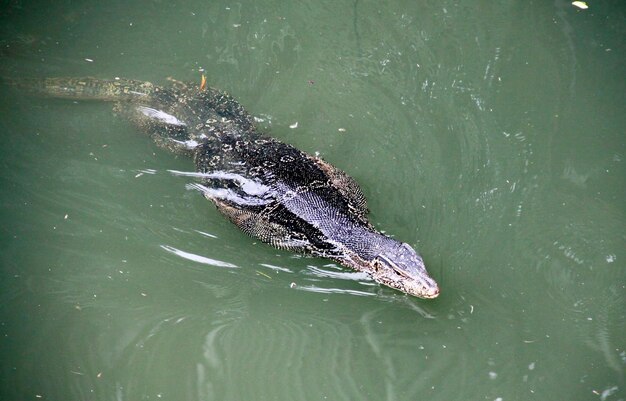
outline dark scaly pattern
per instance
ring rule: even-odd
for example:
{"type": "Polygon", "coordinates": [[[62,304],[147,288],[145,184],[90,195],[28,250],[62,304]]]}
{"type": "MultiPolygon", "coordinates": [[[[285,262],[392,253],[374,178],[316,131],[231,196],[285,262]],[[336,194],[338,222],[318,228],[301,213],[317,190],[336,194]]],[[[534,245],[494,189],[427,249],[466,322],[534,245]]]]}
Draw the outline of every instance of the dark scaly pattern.
{"type": "Polygon", "coordinates": [[[33,92],[60,98],[114,101],[116,112],[125,116],[163,148],[193,157],[200,180],[191,185],[217,206],[218,210],[246,233],[276,247],[331,258],[344,265],[370,274],[374,280],[409,294],[424,298],[435,298],[439,292],[438,286],[428,274],[421,258],[411,247],[376,231],[367,220],[367,205],[364,195],[354,180],[342,171],[322,160],[258,132],[253,119],[230,95],[215,89],[200,90],[197,85],[176,82],[169,87],[156,86],[151,83],[124,79],[100,80],[93,78],[47,78],[26,80],[6,80],[9,84],[33,92]]]}

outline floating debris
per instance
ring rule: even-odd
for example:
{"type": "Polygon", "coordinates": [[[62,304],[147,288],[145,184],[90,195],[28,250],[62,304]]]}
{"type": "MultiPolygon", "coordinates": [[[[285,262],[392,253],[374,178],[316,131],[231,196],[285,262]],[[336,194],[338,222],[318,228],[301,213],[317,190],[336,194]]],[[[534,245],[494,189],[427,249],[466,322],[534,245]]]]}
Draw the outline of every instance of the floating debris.
{"type": "Polygon", "coordinates": [[[296,123],[290,125],[289,128],[294,129],[298,127],[298,122],[294,122],[296,123]]]}
{"type": "Polygon", "coordinates": [[[582,1],[576,1],[572,2],[572,5],[581,9],[588,9],[588,6],[586,2],[582,1]]]}
{"type": "Polygon", "coordinates": [[[270,276],[260,271],[256,270],[255,270],[257,274],[261,275],[269,279],[273,279],[270,276]]]}

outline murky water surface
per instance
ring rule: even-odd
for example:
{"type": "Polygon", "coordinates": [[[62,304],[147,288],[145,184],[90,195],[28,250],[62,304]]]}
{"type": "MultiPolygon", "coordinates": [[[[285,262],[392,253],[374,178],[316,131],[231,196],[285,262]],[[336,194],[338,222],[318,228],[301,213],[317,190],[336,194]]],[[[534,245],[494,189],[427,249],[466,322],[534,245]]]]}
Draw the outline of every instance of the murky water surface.
{"type": "Polygon", "coordinates": [[[165,84],[167,76],[197,82],[203,69],[210,84],[233,93],[272,135],[311,153],[318,153],[357,179],[369,199],[372,223],[418,248],[443,291],[437,300],[412,299],[329,262],[278,251],[243,235],[198,194],[184,188],[194,178],[172,174],[167,170],[192,171],[192,161],[165,152],[113,113],[111,105],[37,98],[3,87],[0,99],[0,398],[6,400],[624,400],[626,396],[626,213],[625,12],[620,6],[593,1],[585,11],[561,0],[552,2],[278,1],[51,2],[47,5],[9,0],[0,13],[0,71],[4,77],[65,76],[127,77],[165,84]]]}

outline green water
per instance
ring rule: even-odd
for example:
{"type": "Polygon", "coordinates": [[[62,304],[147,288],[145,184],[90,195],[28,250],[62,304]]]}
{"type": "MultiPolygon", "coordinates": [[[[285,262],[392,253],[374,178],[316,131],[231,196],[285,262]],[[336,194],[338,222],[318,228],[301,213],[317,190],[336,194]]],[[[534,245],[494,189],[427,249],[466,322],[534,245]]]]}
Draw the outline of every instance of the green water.
{"type": "Polygon", "coordinates": [[[588,1],[590,8],[582,11],[565,1],[531,2],[300,1],[78,2],[64,0],[47,4],[8,0],[0,13],[0,72],[10,76],[117,76],[165,83],[168,76],[197,82],[203,69],[210,84],[233,93],[272,135],[343,168],[359,182],[368,198],[373,225],[418,248],[442,291],[437,300],[412,299],[329,262],[275,250],[242,234],[197,193],[184,189],[189,177],[173,176],[167,169],[190,171],[193,163],[159,148],[113,113],[111,105],[36,98],[1,87],[0,105],[0,400],[626,400],[626,151],[625,10],[617,3],[588,1]]]}

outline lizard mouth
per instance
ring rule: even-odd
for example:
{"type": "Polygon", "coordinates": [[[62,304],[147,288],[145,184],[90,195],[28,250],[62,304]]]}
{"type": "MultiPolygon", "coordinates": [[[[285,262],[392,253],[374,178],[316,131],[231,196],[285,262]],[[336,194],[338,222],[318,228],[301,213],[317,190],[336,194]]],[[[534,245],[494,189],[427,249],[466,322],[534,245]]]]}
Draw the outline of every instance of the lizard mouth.
{"type": "Polygon", "coordinates": [[[418,257],[408,259],[400,258],[397,262],[384,255],[379,255],[374,262],[376,268],[373,276],[374,280],[380,283],[417,297],[427,299],[432,299],[438,297],[440,290],[435,280],[428,274],[422,260],[418,257]]]}

